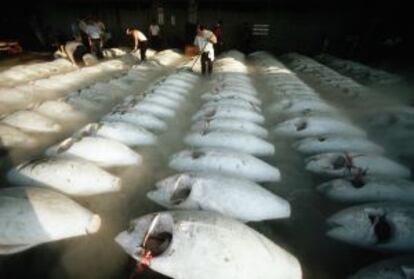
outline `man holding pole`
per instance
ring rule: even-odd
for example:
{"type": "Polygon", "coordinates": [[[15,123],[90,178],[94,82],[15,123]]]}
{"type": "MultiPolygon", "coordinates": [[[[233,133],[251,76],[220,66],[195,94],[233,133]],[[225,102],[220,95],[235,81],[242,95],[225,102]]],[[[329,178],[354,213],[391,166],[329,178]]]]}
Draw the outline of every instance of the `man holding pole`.
{"type": "Polygon", "coordinates": [[[217,39],[213,32],[209,30],[205,29],[204,25],[197,25],[197,34],[194,41],[194,45],[198,47],[199,51],[199,55],[201,56],[201,64],[202,74],[204,75],[208,74],[209,75],[211,74],[213,69],[214,53],[214,49],[213,44],[217,44],[217,39]]]}

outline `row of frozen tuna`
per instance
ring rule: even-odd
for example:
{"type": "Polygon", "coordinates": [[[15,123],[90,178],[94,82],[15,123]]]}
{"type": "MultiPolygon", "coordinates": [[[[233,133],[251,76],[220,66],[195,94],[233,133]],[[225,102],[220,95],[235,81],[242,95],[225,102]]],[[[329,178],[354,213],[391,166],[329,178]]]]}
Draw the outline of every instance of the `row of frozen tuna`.
{"type": "Polygon", "coordinates": [[[262,126],[264,119],[258,106],[251,107],[249,103],[236,97],[242,95],[249,95],[257,100],[257,92],[246,75],[227,75],[222,80],[215,78],[212,82],[216,86],[222,86],[215,94],[211,92],[204,94],[202,98],[211,94],[215,95],[215,100],[207,100],[201,108],[192,117],[193,124],[189,133],[185,135],[184,142],[192,148],[173,154],[168,165],[174,170],[185,172],[166,179],[158,184],[159,190],[150,194],[153,199],[158,199],[162,205],[167,205],[171,208],[201,209],[216,211],[234,218],[245,221],[259,221],[268,219],[285,218],[290,216],[290,208],[287,202],[261,187],[254,182],[266,182],[277,181],[281,180],[279,170],[255,156],[270,156],[274,154],[274,146],[266,140],[265,133],[257,136],[256,130],[267,132],[262,126]],[[182,201],[171,200],[172,196],[181,196],[182,201]],[[222,95],[232,92],[233,96],[229,98],[222,95]],[[248,129],[255,126],[255,130],[248,129]]]}
{"type": "MultiPolygon", "coordinates": [[[[170,94],[165,88],[169,86],[170,80],[173,82],[177,81],[177,74],[167,78],[148,95],[143,96],[138,92],[132,92],[133,86],[127,92],[136,96],[126,97],[121,105],[116,106],[110,113],[102,117],[101,121],[87,124],[70,137],[55,145],[48,148],[44,153],[49,157],[23,163],[9,172],[8,176],[12,183],[26,186],[40,183],[70,195],[90,195],[120,190],[120,180],[102,172],[95,166],[107,168],[128,166],[141,164],[142,159],[140,155],[132,149],[137,146],[154,145],[157,138],[153,132],[161,131],[159,127],[166,128],[165,118],[172,117],[181,102],[175,101],[175,109],[167,108],[162,104],[153,100],[165,93],[170,94]],[[160,119],[159,111],[163,110],[168,109],[172,114],[160,119]],[[94,164],[89,166],[85,161],[94,164]]],[[[182,97],[187,93],[187,89],[180,90],[178,86],[176,95],[182,97]]],[[[94,105],[99,106],[99,102],[94,105]]]]}
{"type": "MultiPolygon", "coordinates": [[[[109,108],[121,98],[129,94],[134,84],[144,83],[152,79],[158,68],[148,63],[133,67],[127,74],[119,78],[113,79],[108,82],[99,82],[88,88],[79,91],[75,91],[60,99],[44,101],[30,110],[24,110],[13,113],[2,119],[0,126],[0,132],[1,146],[5,148],[30,148],[38,144],[37,139],[31,134],[36,133],[55,133],[68,127],[68,123],[79,122],[92,119],[97,114],[101,113],[109,108]]],[[[114,77],[120,75],[126,70],[123,69],[132,62],[137,60],[132,56],[126,56],[119,60],[114,60],[101,63],[100,67],[109,69],[106,74],[106,78],[114,77]]],[[[99,69],[95,67],[89,67],[83,69],[99,69]]],[[[157,58],[158,54],[152,57],[157,58]]],[[[85,74],[85,77],[91,77],[85,74]]]]}
{"type": "MultiPolygon", "coordinates": [[[[140,82],[148,76],[149,71],[141,67],[136,69],[132,69],[129,74],[107,82],[99,82],[88,88],[73,92],[62,98],[57,100],[48,100],[29,110],[21,110],[13,113],[3,118],[0,125],[0,132],[1,144],[3,148],[31,148],[38,145],[35,134],[55,134],[66,129],[69,123],[81,123],[100,113],[128,94],[130,94],[125,86],[134,82],[140,82]]],[[[119,72],[115,72],[111,76],[119,75],[119,72]]]]}
{"type": "MultiPolygon", "coordinates": [[[[388,200],[393,201],[412,201],[414,196],[407,193],[412,193],[412,182],[401,179],[410,177],[411,173],[406,167],[396,165],[378,158],[370,158],[366,156],[348,154],[340,161],[345,161],[354,171],[350,170],[352,175],[356,171],[356,179],[360,178],[362,181],[357,181],[354,176],[353,184],[359,184],[352,187],[351,182],[345,183],[335,181],[333,189],[328,187],[320,186],[328,195],[335,199],[342,201],[384,201],[388,200]],[[368,174],[372,174],[381,175],[379,177],[372,176],[368,174]],[[367,159],[366,163],[362,164],[363,159],[367,159]]],[[[323,151],[316,146],[332,144],[336,149],[340,148],[340,151],[359,152],[363,153],[380,154],[384,152],[383,148],[362,138],[358,139],[344,138],[344,140],[334,142],[327,137],[323,136],[316,140],[304,140],[295,144],[296,149],[304,153],[309,153],[316,150],[319,152],[323,151]]],[[[410,125],[412,111],[407,108],[406,110],[400,110],[401,121],[397,121],[399,128],[405,128],[409,129],[410,125]]],[[[334,130],[341,127],[337,125],[328,131],[329,133],[339,133],[342,131],[334,130]]],[[[337,171],[336,176],[339,176],[343,170],[337,166],[337,171]]],[[[318,131],[319,135],[327,132],[327,131],[318,131]]],[[[395,106],[392,112],[397,113],[395,106]]],[[[318,126],[323,129],[323,124],[318,126]]],[[[333,176],[336,173],[332,172],[333,176]]]]}
{"type": "Polygon", "coordinates": [[[395,74],[392,74],[383,70],[376,69],[360,63],[354,61],[342,59],[328,54],[322,54],[315,57],[318,61],[332,68],[342,74],[350,77],[360,82],[369,86],[394,85],[402,82],[403,80],[401,77],[395,74]]]}
{"type": "Polygon", "coordinates": [[[65,59],[57,59],[50,62],[45,62],[26,65],[21,65],[12,67],[0,73],[0,87],[10,87],[38,79],[45,78],[52,76],[52,75],[61,74],[72,71],[77,68],[71,64],[71,62],[65,59]]]}
{"type": "Polygon", "coordinates": [[[49,78],[39,79],[27,84],[20,85],[12,88],[0,88],[0,114],[4,116],[17,110],[22,109],[31,108],[36,106],[46,100],[57,99],[63,97],[69,93],[92,85],[99,81],[103,81],[108,80],[117,75],[121,75],[127,71],[137,59],[133,55],[129,55],[116,59],[102,62],[94,66],[86,67],[67,73],[56,75],[49,78]]]}
{"type": "Polygon", "coordinates": [[[297,54],[290,54],[284,57],[288,61],[288,65],[299,72],[309,74],[305,77],[317,85],[321,85],[330,93],[334,93],[337,88],[342,92],[350,93],[355,92],[356,88],[361,92],[364,91],[364,96],[369,96],[370,98],[363,102],[360,101],[351,103],[347,109],[354,109],[358,107],[362,108],[359,118],[363,121],[363,125],[377,138],[383,143],[392,148],[391,152],[402,158],[412,159],[414,156],[414,149],[411,144],[411,140],[414,134],[412,130],[414,123],[414,109],[410,106],[401,104],[396,100],[385,95],[381,95],[377,92],[369,90],[368,88],[352,80],[317,62],[310,58],[297,54]],[[303,69],[318,69],[312,72],[307,71],[303,69]],[[371,94],[368,95],[368,89],[371,94]]]}
{"type": "MultiPolygon", "coordinates": [[[[362,165],[358,157],[367,157],[366,153],[380,153],[384,150],[362,138],[357,140],[338,142],[332,141],[332,147],[343,149],[347,152],[356,149],[364,154],[359,153],[354,155],[346,154],[331,161],[332,166],[320,164],[320,159],[324,154],[314,156],[309,159],[307,169],[320,174],[327,174],[341,177],[334,180],[326,182],[319,186],[318,190],[331,198],[341,201],[365,202],[382,201],[393,201],[398,203],[389,203],[367,204],[346,209],[334,215],[328,219],[328,224],[332,225],[332,229],[328,231],[328,235],[337,239],[356,245],[373,249],[400,251],[412,251],[413,247],[414,217],[414,208],[409,205],[414,199],[413,193],[414,183],[404,179],[410,176],[410,171],[406,168],[379,157],[369,159],[362,165]],[[341,168],[346,165],[346,173],[336,174],[324,171],[324,169],[341,168]],[[313,168],[308,167],[313,161],[313,168]],[[408,201],[407,205],[401,204],[408,201]]],[[[413,263],[413,259],[396,259],[379,263],[358,272],[353,278],[389,278],[393,276],[408,276],[413,273],[410,269],[413,263]]],[[[317,137],[317,141],[310,139],[303,139],[293,146],[303,153],[303,149],[317,153],[321,152],[321,146],[329,145],[329,137],[325,131],[317,137]]],[[[340,134],[340,131],[335,131],[335,134],[340,134]]]]}
{"type": "MultiPolygon", "coordinates": [[[[373,97],[364,102],[352,103],[351,110],[357,106],[363,108],[362,115],[362,119],[367,129],[369,129],[371,134],[377,138],[383,143],[391,148],[390,152],[401,158],[412,160],[414,157],[414,149],[411,143],[414,134],[412,130],[414,123],[414,110],[412,106],[402,104],[395,99],[391,99],[395,96],[380,95],[378,92],[371,91],[373,97]]],[[[312,67],[316,64],[320,72],[325,72],[328,79],[330,74],[333,80],[337,81],[338,85],[343,80],[349,81],[349,78],[345,77],[307,57],[296,55],[290,55],[290,61],[294,64],[303,59],[302,63],[312,67]]],[[[354,81],[353,84],[343,84],[340,90],[352,92],[356,86],[363,88],[367,88],[354,81]]],[[[335,84],[329,84],[323,80],[320,84],[326,87],[330,92],[335,91],[335,84]]],[[[314,73],[309,76],[312,80],[314,73]]],[[[320,81],[319,77],[316,82],[320,81]]]]}
{"type": "MultiPolygon", "coordinates": [[[[0,193],[0,227],[3,228],[0,233],[0,250],[2,254],[15,253],[43,243],[96,232],[100,226],[100,218],[67,197],[53,190],[75,196],[85,196],[117,191],[121,188],[121,179],[101,168],[111,166],[122,166],[141,163],[141,156],[125,144],[132,146],[155,143],[156,137],[144,128],[125,121],[107,121],[88,125],[63,142],[46,150],[46,157],[24,163],[11,170],[7,175],[10,182],[22,186],[2,189],[0,193]]],[[[128,92],[138,94],[141,92],[133,92],[134,86],[133,81],[128,92]]],[[[136,79],[135,75],[143,74],[139,71],[129,78],[136,79]]],[[[95,106],[101,106],[98,101],[95,106]]],[[[163,83],[168,84],[168,79],[163,83]]],[[[143,113],[137,110],[137,114],[143,113]]],[[[135,108],[131,105],[130,110],[135,108]]]]}
{"type": "Polygon", "coordinates": [[[383,144],[389,147],[391,153],[403,159],[414,160],[414,146],[412,143],[414,136],[414,107],[412,106],[398,104],[400,105],[390,105],[367,112],[367,127],[375,137],[379,139],[383,144]]]}
{"type": "Polygon", "coordinates": [[[324,65],[319,63],[312,59],[303,55],[296,53],[289,53],[282,57],[283,61],[286,61],[289,67],[296,72],[303,73],[311,76],[317,79],[317,83],[319,83],[329,88],[335,88],[338,92],[338,93],[347,98],[357,99],[362,98],[370,98],[372,101],[375,95],[371,91],[370,89],[356,82],[352,79],[344,76],[324,65]]]}
{"type": "MultiPolygon", "coordinates": [[[[169,168],[182,172],[159,181],[156,185],[157,189],[148,193],[148,198],[169,209],[179,209],[187,211],[172,211],[150,214],[132,221],[128,230],[118,235],[116,240],[126,252],[138,261],[147,262],[150,268],[173,278],[301,278],[301,269],[297,260],[287,252],[260,234],[235,219],[247,222],[290,217],[290,208],[288,203],[254,182],[261,181],[277,181],[281,178],[278,169],[253,156],[273,155],[274,151],[273,146],[265,140],[267,132],[261,125],[265,121],[259,109],[260,101],[257,97],[257,93],[246,74],[229,73],[216,76],[211,82],[212,91],[201,96],[205,103],[192,117],[193,124],[189,132],[184,138],[184,142],[194,148],[176,153],[170,159],[169,168]],[[247,96],[256,103],[247,102],[242,96],[247,96]],[[148,252],[152,255],[149,261],[148,252]]],[[[231,65],[240,68],[245,65],[231,65]]]]}
{"type": "Polygon", "coordinates": [[[234,50],[229,50],[231,51],[226,52],[226,55],[221,57],[219,60],[215,61],[214,66],[214,72],[217,73],[242,73],[247,74],[248,72],[248,68],[244,65],[245,61],[245,55],[242,53],[238,51],[234,50]]]}

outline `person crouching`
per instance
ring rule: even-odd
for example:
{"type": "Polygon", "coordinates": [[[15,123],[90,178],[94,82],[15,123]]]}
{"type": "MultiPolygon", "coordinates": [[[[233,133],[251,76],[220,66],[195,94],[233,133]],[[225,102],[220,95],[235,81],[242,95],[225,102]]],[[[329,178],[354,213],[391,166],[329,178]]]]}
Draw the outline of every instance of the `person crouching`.
{"type": "Polygon", "coordinates": [[[142,32],[137,29],[126,28],[126,34],[130,36],[134,39],[134,47],[133,51],[136,51],[138,48],[139,46],[140,50],[141,61],[145,61],[146,59],[146,51],[148,46],[148,42],[147,38],[142,32]]]}

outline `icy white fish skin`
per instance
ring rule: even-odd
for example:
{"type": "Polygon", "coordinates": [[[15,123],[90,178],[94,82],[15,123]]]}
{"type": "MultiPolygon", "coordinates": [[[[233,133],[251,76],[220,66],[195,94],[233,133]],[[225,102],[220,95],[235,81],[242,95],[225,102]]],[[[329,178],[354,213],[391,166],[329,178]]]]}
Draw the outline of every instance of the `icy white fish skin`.
{"type": "Polygon", "coordinates": [[[193,115],[192,120],[196,121],[207,118],[208,119],[212,119],[220,117],[235,118],[260,124],[264,123],[265,119],[261,114],[251,110],[243,109],[229,106],[229,107],[206,108],[199,111],[193,115]]]}
{"type": "Polygon", "coordinates": [[[84,136],[87,135],[89,136],[92,135],[106,138],[118,141],[129,146],[135,146],[152,145],[156,144],[157,140],[157,136],[151,132],[142,127],[125,122],[117,121],[103,121],[99,123],[91,123],[87,125],[74,135],[84,136]]]}
{"type": "Polygon", "coordinates": [[[131,221],[129,230],[120,233],[114,240],[131,256],[140,262],[144,249],[153,251],[153,257],[149,264],[150,268],[171,278],[190,279],[196,278],[201,279],[208,279],[212,278],[221,279],[235,278],[242,279],[266,279],[273,278],[296,279],[303,278],[300,264],[294,256],[271,241],[264,236],[245,225],[233,219],[212,212],[202,211],[174,211],[150,214],[131,221]],[[160,243],[155,243],[154,239],[161,239],[160,243]]]}
{"type": "Polygon", "coordinates": [[[147,113],[142,113],[131,111],[127,111],[125,112],[114,112],[103,117],[103,121],[120,121],[130,123],[136,125],[141,126],[147,129],[157,131],[163,131],[167,129],[167,124],[155,116],[151,114],[147,113]]]}
{"type": "Polygon", "coordinates": [[[169,97],[168,95],[164,95],[156,93],[149,95],[146,96],[144,100],[161,105],[165,107],[169,108],[173,110],[177,109],[180,105],[184,98],[182,99],[177,100],[177,99],[169,97]]]}
{"type": "Polygon", "coordinates": [[[81,159],[86,160],[104,167],[128,166],[133,165],[140,165],[142,161],[141,156],[127,146],[117,141],[105,138],[97,137],[87,137],[77,138],[71,137],[54,146],[48,148],[45,153],[49,156],[53,156],[70,159],[81,159]]]}
{"type": "Polygon", "coordinates": [[[234,83],[235,84],[225,84],[220,87],[212,88],[214,89],[210,92],[213,94],[219,94],[222,92],[235,92],[239,94],[243,94],[248,95],[257,96],[258,94],[257,90],[249,84],[243,83],[238,84],[234,83]]]}
{"type": "Polygon", "coordinates": [[[75,110],[88,113],[95,113],[101,110],[99,106],[96,105],[96,103],[90,100],[78,97],[70,97],[65,100],[66,104],[67,103],[75,109],[75,110]]]}
{"type": "MultiPolygon", "coordinates": [[[[211,101],[206,103],[200,108],[200,111],[208,111],[212,109],[219,109],[232,108],[246,110],[261,114],[261,110],[258,106],[252,105],[249,103],[244,103],[240,102],[239,104],[230,102],[211,101]]],[[[230,101],[234,101],[231,99],[227,100],[230,101]]]]}
{"type": "Polygon", "coordinates": [[[232,106],[242,108],[259,112],[261,111],[260,107],[253,103],[246,101],[242,99],[230,98],[224,98],[222,99],[209,101],[202,106],[202,108],[212,107],[227,106],[232,106]]]}
{"type": "Polygon", "coordinates": [[[268,134],[267,130],[261,126],[253,122],[247,121],[241,120],[243,119],[234,118],[218,117],[220,118],[200,120],[192,124],[191,130],[196,132],[200,132],[212,130],[218,130],[229,131],[242,132],[261,137],[266,138],[268,134]]]}
{"type": "Polygon", "coordinates": [[[376,250],[399,251],[414,251],[414,207],[411,205],[402,205],[394,203],[375,203],[351,207],[343,210],[330,217],[327,222],[332,228],[327,231],[327,235],[332,238],[354,245],[376,250]]]}
{"type": "Polygon", "coordinates": [[[208,172],[245,178],[257,182],[276,181],[280,181],[281,177],[279,169],[259,159],[247,154],[222,149],[212,148],[200,148],[195,150],[184,150],[173,155],[172,156],[169,163],[169,167],[179,171],[204,172],[208,172]]]}
{"type": "Polygon", "coordinates": [[[337,119],[330,117],[324,117],[313,116],[309,117],[297,117],[283,122],[276,125],[272,130],[273,134],[280,136],[299,137],[303,137],[318,136],[328,134],[332,134],[349,135],[365,137],[366,136],[366,132],[348,122],[346,122],[342,119],[337,119]]]}
{"type": "Polygon", "coordinates": [[[182,209],[191,209],[213,211],[245,222],[284,218],[290,217],[290,204],[284,199],[279,197],[257,184],[247,180],[211,174],[191,173],[182,173],[167,178],[156,183],[156,190],[148,192],[147,197],[153,201],[167,208],[182,209]]]}
{"type": "Polygon", "coordinates": [[[153,115],[162,119],[166,119],[171,118],[175,116],[175,111],[167,107],[157,103],[149,101],[143,100],[143,101],[135,105],[132,109],[132,111],[135,111],[141,113],[148,113],[153,114],[153,115]]]}
{"type": "Polygon", "coordinates": [[[414,108],[407,106],[400,106],[396,107],[392,107],[378,111],[374,111],[370,116],[369,125],[378,128],[402,127],[412,127],[414,124],[414,108]]]}
{"type": "Polygon", "coordinates": [[[16,128],[9,126],[1,124],[0,125],[0,147],[11,148],[31,148],[37,145],[37,140],[33,137],[16,128]]]}
{"type": "Polygon", "coordinates": [[[414,257],[403,257],[401,258],[394,258],[381,261],[368,266],[363,268],[353,275],[347,278],[350,279],[407,279],[414,278],[414,257]]]}
{"type": "MultiPolygon", "coordinates": [[[[299,100],[309,100],[320,99],[319,95],[314,92],[315,91],[304,90],[300,88],[296,89],[292,89],[290,88],[284,89],[284,87],[280,85],[275,85],[275,87],[272,92],[274,97],[274,101],[277,102],[282,102],[286,100],[294,101],[299,100]]],[[[269,111],[270,113],[270,109],[269,107],[269,111]]]]}
{"type": "Polygon", "coordinates": [[[85,115],[80,111],[76,110],[74,107],[67,103],[63,101],[58,101],[51,100],[44,102],[40,105],[34,109],[34,111],[39,113],[52,119],[54,119],[60,121],[78,119],[83,117],[85,115]]]}
{"type": "Polygon", "coordinates": [[[215,100],[226,99],[230,98],[237,99],[242,99],[246,101],[250,102],[256,105],[261,105],[261,101],[259,99],[252,95],[242,94],[240,94],[236,92],[221,92],[218,94],[206,93],[201,96],[201,99],[204,100],[210,101],[215,100]]]}
{"type": "Polygon", "coordinates": [[[306,170],[307,170],[320,175],[335,177],[341,177],[351,175],[356,175],[364,171],[369,174],[381,175],[394,177],[407,178],[411,176],[411,171],[406,167],[396,162],[379,155],[360,153],[347,153],[334,152],[330,153],[323,153],[309,157],[305,160],[306,164],[306,170]]]}
{"type": "Polygon", "coordinates": [[[23,186],[40,186],[52,188],[59,191],[72,196],[86,196],[119,191],[121,188],[121,179],[105,171],[91,163],[85,161],[75,160],[68,160],[52,158],[44,158],[23,163],[9,171],[7,175],[8,180],[12,183],[23,186]]]}
{"type": "Polygon", "coordinates": [[[382,147],[364,138],[359,137],[349,136],[321,135],[323,136],[305,138],[294,143],[293,147],[302,154],[309,155],[328,152],[360,152],[377,154],[381,154],[385,151],[382,147]]]}
{"type": "Polygon", "coordinates": [[[23,108],[29,105],[35,101],[35,93],[26,86],[17,86],[19,87],[11,88],[0,88],[0,103],[9,109],[12,108],[12,110],[18,109],[19,108],[23,108]]]}
{"type": "Polygon", "coordinates": [[[192,89],[194,85],[193,84],[188,82],[184,80],[182,80],[172,77],[168,77],[162,85],[165,86],[169,86],[176,87],[181,89],[181,88],[186,90],[190,90],[192,89]]]}
{"type": "Polygon", "coordinates": [[[155,90],[154,88],[153,94],[148,95],[148,97],[153,96],[161,96],[169,99],[176,102],[183,102],[181,101],[185,100],[186,96],[181,94],[174,91],[170,91],[165,89],[157,88],[155,90]]]}
{"type": "Polygon", "coordinates": [[[329,105],[320,99],[314,98],[308,98],[306,99],[293,99],[295,100],[285,99],[277,102],[273,104],[268,108],[269,112],[274,114],[281,113],[294,113],[301,112],[309,110],[315,111],[326,112],[337,113],[338,111],[337,109],[329,105]]]}
{"type": "Polygon", "coordinates": [[[34,246],[53,241],[95,233],[99,230],[101,223],[100,217],[87,210],[69,198],[57,192],[42,188],[32,187],[14,187],[0,189],[0,254],[10,254],[20,252],[28,249],[34,246]]]}
{"type": "Polygon", "coordinates": [[[247,133],[230,131],[205,131],[200,133],[190,133],[184,138],[184,142],[192,146],[197,147],[210,147],[223,148],[231,150],[238,151],[254,155],[261,156],[269,156],[275,154],[275,149],[273,145],[263,139],[247,133]]]}
{"type": "Polygon", "coordinates": [[[19,111],[12,114],[4,118],[2,122],[9,125],[29,132],[50,133],[55,133],[61,131],[62,127],[57,123],[49,118],[33,111],[23,110],[24,111],[19,111]]]}
{"type": "Polygon", "coordinates": [[[374,175],[364,175],[362,176],[353,178],[344,178],[331,180],[323,183],[317,187],[318,191],[325,196],[333,200],[344,202],[377,202],[388,201],[414,203],[414,182],[408,180],[391,177],[374,175]]]}

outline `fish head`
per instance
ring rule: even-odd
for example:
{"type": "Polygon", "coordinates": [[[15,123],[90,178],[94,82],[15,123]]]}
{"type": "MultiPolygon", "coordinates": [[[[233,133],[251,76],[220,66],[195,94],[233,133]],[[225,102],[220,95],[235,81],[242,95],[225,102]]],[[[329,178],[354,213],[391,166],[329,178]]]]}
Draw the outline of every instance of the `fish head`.
{"type": "Polygon", "coordinates": [[[343,153],[323,153],[316,155],[312,156],[305,159],[306,166],[306,170],[316,173],[340,176],[345,176],[354,174],[360,170],[358,168],[354,167],[352,159],[357,156],[353,154],[343,153]]]}
{"type": "Polygon", "coordinates": [[[274,127],[274,131],[276,134],[287,135],[293,135],[301,132],[307,129],[308,125],[308,119],[305,117],[297,117],[299,118],[290,119],[284,120],[286,121],[281,122],[274,127]]]}
{"type": "Polygon", "coordinates": [[[352,244],[365,247],[374,246],[388,241],[392,236],[392,230],[391,225],[387,219],[384,209],[378,206],[368,205],[362,206],[352,207],[339,212],[330,217],[327,221],[327,223],[330,228],[327,232],[327,236],[339,240],[352,244]]]}
{"type": "Polygon", "coordinates": [[[365,184],[366,185],[365,181],[361,178],[362,179],[336,179],[322,183],[317,188],[318,192],[324,195],[337,200],[348,200],[353,198],[359,196],[364,189],[365,184]]]}
{"type": "Polygon", "coordinates": [[[174,221],[172,216],[167,212],[163,213],[153,213],[130,221],[128,229],[120,233],[116,236],[115,240],[122,248],[125,252],[137,261],[143,261],[147,252],[150,252],[153,260],[166,254],[170,247],[172,242],[174,227],[174,221]]]}
{"type": "Polygon", "coordinates": [[[289,109],[294,105],[294,101],[290,99],[285,99],[281,101],[280,104],[280,109],[285,110],[289,109]]]}
{"type": "Polygon", "coordinates": [[[319,135],[321,136],[313,137],[308,137],[298,141],[293,144],[293,147],[298,150],[305,150],[317,152],[325,145],[329,143],[332,139],[328,136],[324,135],[319,135]]]}
{"type": "Polygon", "coordinates": [[[77,142],[82,139],[79,137],[69,137],[58,144],[51,147],[46,150],[45,153],[48,156],[55,156],[60,154],[63,153],[69,149],[77,142]]]}
{"type": "Polygon", "coordinates": [[[203,120],[199,120],[194,123],[191,128],[193,131],[203,133],[207,130],[210,129],[210,123],[214,120],[210,119],[201,119],[203,120]]]}
{"type": "Polygon", "coordinates": [[[96,133],[102,125],[103,124],[97,123],[89,123],[73,135],[75,136],[73,137],[79,137],[81,138],[86,136],[90,136],[96,134],[96,133]]]}
{"type": "Polygon", "coordinates": [[[326,156],[326,154],[316,154],[318,155],[311,156],[306,158],[305,161],[306,166],[306,170],[314,172],[319,172],[321,168],[322,169],[329,169],[331,166],[330,157],[332,156],[326,156]]]}
{"type": "Polygon", "coordinates": [[[185,208],[191,205],[191,201],[189,199],[192,191],[194,180],[191,174],[184,173],[169,177],[160,181],[156,185],[157,189],[153,191],[147,192],[147,197],[153,201],[165,207],[170,208],[185,208]]]}

